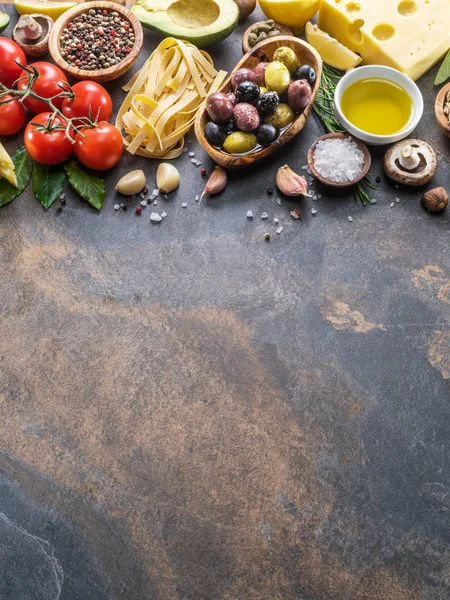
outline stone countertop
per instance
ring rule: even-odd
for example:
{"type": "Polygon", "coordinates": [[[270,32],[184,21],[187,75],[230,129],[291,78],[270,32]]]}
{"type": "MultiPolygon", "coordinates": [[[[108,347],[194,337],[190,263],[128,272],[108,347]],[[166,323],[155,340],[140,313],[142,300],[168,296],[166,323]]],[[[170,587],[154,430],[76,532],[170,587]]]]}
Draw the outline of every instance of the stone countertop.
{"type": "MultiPolygon", "coordinates": [[[[108,196],[100,214],[68,192],[63,212],[44,211],[29,190],[0,211],[0,599],[5,600],[432,600],[449,599],[450,538],[449,499],[450,260],[448,212],[431,216],[420,206],[423,190],[397,189],[382,176],[381,151],[373,152],[372,177],[382,177],[376,205],[363,208],[350,193],[333,198],[316,186],[320,199],[289,200],[265,193],[274,184],[277,167],[287,164],[299,172],[312,142],[324,132],[313,117],[299,136],[259,167],[230,174],[229,185],[222,195],[196,203],[205,181],[186,153],[175,162],[183,179],[179,189],[155,208],[168,214],[161,224],[149,223],[150,207],[139,217],[132,210],[115,212],[114,183],[129,168],[144,168],[151,190],[158,162],[124,155],[118,169],[107,175],[108,196]],[[292,208],[301,210],[302,220],[290,218],[292,208]]],[[[439,152],[439,171],[432,185],[450,186],[449,144],[434,121],[434,70],[419,81],[427,108],[415,136],[427,141],[439,152]]],[[[244,23],[229,39],[210,51],[218,67],[230,70],[240,57],[244,23]]],[[[132,73],[106,85],[117,108],[125,96],[120,89],[132,73]]],[[[189,133],[186,145],[210,172],[213,165],[189,133]]],[[[139,67],[161,38],[147,31],[139,67]]],[[[5,143],[10,151],[20,144],[19,136],[5,143]]]]}

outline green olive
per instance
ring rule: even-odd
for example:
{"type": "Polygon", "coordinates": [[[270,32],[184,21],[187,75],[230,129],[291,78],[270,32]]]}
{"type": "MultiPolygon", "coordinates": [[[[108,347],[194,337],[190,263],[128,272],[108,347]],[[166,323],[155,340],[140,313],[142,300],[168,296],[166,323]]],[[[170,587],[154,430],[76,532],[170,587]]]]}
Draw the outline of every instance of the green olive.
{"type": "Polygon", "coordinates": [[[239,154],[249,152],[254,149],[257,143],[256,137],[253,133],[249,133],[238,131],[236,131],[227,136],[223,144],[223,149],[227,152],[231,154],[239,154]]]}
{"type": "Polygon", "coordinates": [[[299,66],[299,61],[295,53],[292,48],[288,47],[279,47],[275,52],[273,56],[273,60],[284,64],[290,73],[296,70],[299,66]]]}
{"type": "Polygon", "coordinates": [[[293,122],[295,116],[293,111],[287,104],[281,103],[277,107],[274,112],[269,115],[265,120],[265,123],[270,124],[277,128],[277,129],[281,129],[293,122]]]}
{"type": "Polygon", "coordinates": [[[274,91],[281,95],[287,90],[291,81],[290,73],[285,65],[276,61],[268,63],[265,73],[265,82],[266,86],[269,90],[274,91]]]}

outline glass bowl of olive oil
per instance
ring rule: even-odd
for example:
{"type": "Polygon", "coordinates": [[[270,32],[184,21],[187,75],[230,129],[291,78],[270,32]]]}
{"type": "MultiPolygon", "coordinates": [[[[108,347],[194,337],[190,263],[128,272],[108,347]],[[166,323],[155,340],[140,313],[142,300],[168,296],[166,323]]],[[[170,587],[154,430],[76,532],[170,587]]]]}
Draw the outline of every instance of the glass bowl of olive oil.
{"type": "Polygon", "coordinates": [[[392,68],[376,65],[355,68],[345,75],[338,84],[335,94],[335,107],[336,117],[349,133],[369,144],[374,145],[391,144],[409,136],[418,124],[423,114],[424,106],[422,94],[416,84],[406,75],[392,68]]]}

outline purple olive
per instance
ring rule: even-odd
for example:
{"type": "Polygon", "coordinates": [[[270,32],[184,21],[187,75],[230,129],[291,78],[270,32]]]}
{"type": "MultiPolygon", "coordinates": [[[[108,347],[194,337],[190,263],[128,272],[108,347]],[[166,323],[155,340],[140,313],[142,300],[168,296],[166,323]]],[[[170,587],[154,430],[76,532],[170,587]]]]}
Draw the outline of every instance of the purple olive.
{"type": "Polygon", "coordinates": [[[233,114],[233,105],[230,99],[226,94],[220,92],[216,92],[209,95],[206,102],[206,107],[208,114],[212,121],[219,123],[229,120],[233,114]]]}
{"type": "Polygon", "coordinates": [[[254,68],[253,72],[255,76],[255,80],[254,80],[260,87],[264,87],[265,85],[265,72],[267,67],[269,63],[265,62],[261,62],[254,68]]]}
{"type": "Polygon", "coordinates": [[[311,101],[312,91],[310,86],[306,80],[294,80],[289,86],[287,92],[287,103],[294,112],[300,112],[304,110],[308,105],[311,101]]]}
{"type": "Polygon", "coordinates": [[[238,103],[234,108],[233,113],[234,119],[238,128],[244,132],[249,132],[253,131],[259,127],[260,119],[258,111],[255,106],[248,103],[238,103]]]}
{"type": "Polygon", "coordinates": [[[241,68],[233,73],[231,81],[232,88],[235,89],[238,85],[244,81],[250,81],[255,82],[255,75],[253,71],[249,69],[245,68],[241,68]]]}

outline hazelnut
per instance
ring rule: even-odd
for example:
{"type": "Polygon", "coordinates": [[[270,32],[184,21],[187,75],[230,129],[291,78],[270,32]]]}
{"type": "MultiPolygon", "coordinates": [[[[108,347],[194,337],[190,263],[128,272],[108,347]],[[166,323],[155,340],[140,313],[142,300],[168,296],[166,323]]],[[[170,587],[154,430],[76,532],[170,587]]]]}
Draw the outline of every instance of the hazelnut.
{"type": "Polygon", "coordinates": [[[443,211],[448,205],[448,193],[442,186],[437,188],[430,190],[424,194],[423,199],[423,203],[426,209],[430,212],[434,213],[443,211]]]}

